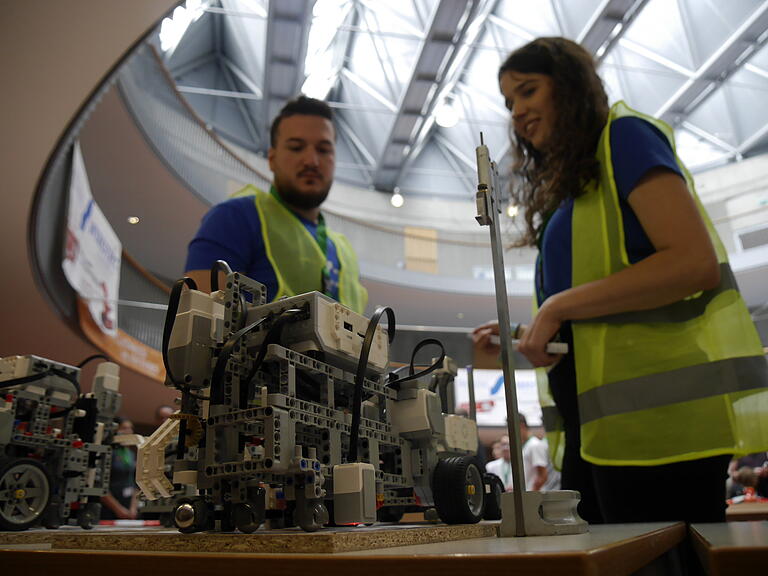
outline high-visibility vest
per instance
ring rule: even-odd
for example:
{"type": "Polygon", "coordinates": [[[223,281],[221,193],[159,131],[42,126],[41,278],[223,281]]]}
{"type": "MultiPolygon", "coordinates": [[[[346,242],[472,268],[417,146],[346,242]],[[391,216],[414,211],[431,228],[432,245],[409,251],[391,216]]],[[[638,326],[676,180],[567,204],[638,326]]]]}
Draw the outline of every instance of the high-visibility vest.
{"type": "MultiPolygon", "coordinates": [[[[602,465],[659,465],[725,454],[743,455],[768,449],[768,367],[760,340],[745,304],[740,295],[723,246],[696,193],[692,177],[676,155],[677,162],[708,231],[720,264],[720,286],[655,309],[623,313],[572,323],[581,433],[581,455],[586,461],[602,465]]],[[[630,116],[642,118],[658,128],[675,151],[673,131],[667,124],[639,113],[620,102],[612,106],[607,123],[601,135],[596,156],[600,163],[600,182],[592,182],[574,202],[572,221],[572,286],[577,286],[606,277],[629,266],[621,208],[614,178],[610,144],[610,126],[615,119],[630,116]]]]}
{"type": "MultiPolygon", "coordinates": [[[[266,255],[275,272],[278,284],[274,300],[287,296],[291,296],[313,291],[323,291],[322,282],[322,271],[326,265],[326,258],[312,235],[301,222],[298,217],[270,194],[263,191],[249,184],[236,195],[241,196],[252,194],[260,220],[266,255]]],[[[335,246],[340,266],[339,277],[339,302],[359,313],[364,313],[368,297],[367,291],[359,281],[359,265],[354,251],[345,236],[328,229],[327,234],[335,246]]]]}

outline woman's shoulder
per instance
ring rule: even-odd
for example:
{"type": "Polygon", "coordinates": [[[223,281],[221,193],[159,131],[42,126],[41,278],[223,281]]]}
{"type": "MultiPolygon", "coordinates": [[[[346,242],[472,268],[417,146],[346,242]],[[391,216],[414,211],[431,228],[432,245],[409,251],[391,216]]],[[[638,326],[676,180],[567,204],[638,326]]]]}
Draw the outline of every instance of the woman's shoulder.
{"type": "Polygon", "coordinates": [[[610,128],[610,134],[612,146],[625,142],[630,145],[635,144],[662,145],[671,149],[670,145],[666,138],[660,130],[650,122],[640,117],[632,116],[627,116],[616,119],[612,122],[610,128]]]}

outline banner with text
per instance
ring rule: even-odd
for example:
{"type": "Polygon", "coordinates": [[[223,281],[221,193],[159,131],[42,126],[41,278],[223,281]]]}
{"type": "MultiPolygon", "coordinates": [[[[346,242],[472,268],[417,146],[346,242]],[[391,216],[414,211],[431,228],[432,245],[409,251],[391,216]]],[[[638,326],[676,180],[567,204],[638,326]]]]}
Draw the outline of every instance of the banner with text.
{"type": "Polygon", "coordinates": [[[111,336],[117,335],[117,300],[119,291],[122,244],[93,198],[79,144],[77,142],[74,146],[69,198],[69,202],[64,259],[62,264],[63,270],[70,284],[87,303],[89,311],[95,323],[102,332],[111,336]]]}

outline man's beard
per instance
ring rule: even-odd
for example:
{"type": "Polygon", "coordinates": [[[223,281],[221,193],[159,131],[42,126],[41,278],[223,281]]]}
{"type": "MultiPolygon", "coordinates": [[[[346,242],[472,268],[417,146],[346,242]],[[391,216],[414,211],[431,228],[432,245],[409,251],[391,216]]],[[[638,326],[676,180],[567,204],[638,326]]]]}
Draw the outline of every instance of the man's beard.
{"type": "Polygon", "coordinates": [[[291,185],[287,185],[281,184],[275,177],[275,186],[278,193],[282,200],[289,205],[304,210],[313,209],[318,207],[324,202],[328,195],[331,187],[329,184],[324,190],[314,193],[304,192],[291,185]]]}

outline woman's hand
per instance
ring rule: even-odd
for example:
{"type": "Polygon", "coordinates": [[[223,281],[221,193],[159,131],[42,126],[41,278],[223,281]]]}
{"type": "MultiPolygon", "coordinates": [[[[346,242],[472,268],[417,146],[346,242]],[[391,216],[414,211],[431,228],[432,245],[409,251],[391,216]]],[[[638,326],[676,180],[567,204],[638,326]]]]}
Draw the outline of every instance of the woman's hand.
{"type": "Polygon", "coordinates": [[[488,354],[498,355],[501,349],[497,339],[496,343],[491,341],[491,336],[499,336],[499,326],[498,321],[491,321],[477,327],[473,330],[472,334],[473,344],[488,354]]]}
{"type": "Polygon", "coordinates": [[[518,351],[522,354],[536,367],[550,366],[559,360],[560,356],[547,353],[546,346],[558,332],[563,321],[557,313],[555,303],[557,295],[545,300],[532,322],[523,333],[518,346],[518,351]]]}

